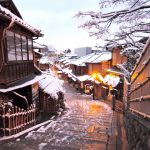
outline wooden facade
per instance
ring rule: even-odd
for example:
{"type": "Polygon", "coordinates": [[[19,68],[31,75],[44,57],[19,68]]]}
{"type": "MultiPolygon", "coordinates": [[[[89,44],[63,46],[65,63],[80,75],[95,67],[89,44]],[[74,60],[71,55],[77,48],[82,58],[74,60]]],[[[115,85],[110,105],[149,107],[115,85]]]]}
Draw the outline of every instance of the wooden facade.
{"type": "Polygon", "coordinates": [[[61,92],[58,93],[58,99],[56,99],[50,96],[51,95],[46,93],[42,90],[44,89],[40,89],[39,93],[40,97],[40,104],[39,102],[40,107],[40,111],[41,111],[45,114],[56,115],[60,108],[64,109],[65,108],[64,101],[64,94],[61,92]]]}
{"type": "Polygon", "coordinates": [[[72,73],[77,76],[80,76],[88,74],[88,66],[80,66],[74,65],[70,65],[71,70],[72,68],[72,73]]]}
{"type": "Polygon", "coordinates": [[[116,47],[111,50],[112,52],[112,66],[116,66],[118,64],[122,64],[126,62],[127,62],[127,57],[123,56],[120,54],[121,52],[122,47],[116,47]]]}
{"type": "Polygon", "coordinates": [[[131,75],[131,79],[130,83],[125,80],[124,89],[124,104],[126,112],[125,114],[126,118],[125,123],[126,123],[129,146],[129,149],[142,149],[146,150],[150,149],[149,140],[150,142],[150,108],[149,110],[150,102],[150,38],[147,42],[145,47],[140,58],[135,67],[131,75]]]}
{"type": "Polygon", "coordinates": [[[99,63],[90,63],[86,64],[88,65],[88,74],[91,75],[94,73],[97,73],[95,74],[100,73],[103,75],[106,75],[106,70],[111,67],[111,62],[109,59],[108,61],[104,61],[99,63]]]}
{"type": "Polygon", "coordinates": [[[38,53],[34,51],[34,62],[37,67],[40,67],[39,60],[41,59],[42,55],[41,53],[38,53]]]}
{"type": "Polygon", "coordinates": [[[0,129],[0,131],[3,131],[3,136],[8,131],[8,135],[14,134],[22,130],[25,124],[35,123],[35,108],[31,107],[35,101],[38,97],[38,90],[37,81],[39,80],[34,80],[36,76],[41,73],[34,67],[33,40],[34,37],[38,37],[43,35],[38,30],[32,27],[22,20],[22,18],[19,12],[14,4],[12,0],[4,0],[0,2],[0,59],[0,115],[1,117],[0,122],[3,126],[0,129]],[[4,106],[9,106],[10,108],[8,109],[4,106]],[[27,114],[24,116],[23,118],[23,114],[27,114]],[[31,118],[28,120],[27,118],[31,118]],[[11,104],[11,106],[8,105],[11,104]]]}

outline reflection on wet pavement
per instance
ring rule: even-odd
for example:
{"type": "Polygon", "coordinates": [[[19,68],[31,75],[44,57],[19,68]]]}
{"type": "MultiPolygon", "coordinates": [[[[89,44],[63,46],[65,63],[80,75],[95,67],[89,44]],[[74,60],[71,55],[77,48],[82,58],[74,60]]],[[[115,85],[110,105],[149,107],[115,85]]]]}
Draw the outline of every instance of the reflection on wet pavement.
{"type": "Polygon", "coordinates": [[[91,99],[91,96],[87,96],[76,93],[74,91],[70,86],[68,89],[68,85],[65,85],[67,89],[66,98],[67,99],[66,104],[69,109],[65,114],[55,120],[51,120],[51,121],[47,126],[43,126],[37,130],[30,133],[24,137],[15,141],[12,141],[1,145],[0,150],[21,150],[19,149],[28,150],[83,150],[103,150],[107,149],[108,135],[108,131],[110,135],[110,132],[112,115],[112,111],[110,107],[103,103],[99,101],[95,101],[91,99]]]}

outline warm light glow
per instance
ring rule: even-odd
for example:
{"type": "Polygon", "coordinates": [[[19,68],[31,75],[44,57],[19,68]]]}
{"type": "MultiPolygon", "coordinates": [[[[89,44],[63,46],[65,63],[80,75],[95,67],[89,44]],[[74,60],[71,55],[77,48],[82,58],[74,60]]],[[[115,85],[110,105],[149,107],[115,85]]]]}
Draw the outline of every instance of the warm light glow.
{"type": "Polygon", "coordinates": [[[104,80],[103,76],[100,74],[98,74],[98,77],[99,81],[103,82],[104,80]]]}
{"type": "Polygon", "coordinates": [[[97,74],[95,73],[93,73],[92,76],[94,79],[96,78],[97,74]]]}
{"type": "Polygon", "coordinates": [[[104,83],[109,85],[110,86],[115,87],[119,84],[120,80],[120,77],[116,75],[110,74],[108,75],[106,75],[104,79],[104,83]]]}

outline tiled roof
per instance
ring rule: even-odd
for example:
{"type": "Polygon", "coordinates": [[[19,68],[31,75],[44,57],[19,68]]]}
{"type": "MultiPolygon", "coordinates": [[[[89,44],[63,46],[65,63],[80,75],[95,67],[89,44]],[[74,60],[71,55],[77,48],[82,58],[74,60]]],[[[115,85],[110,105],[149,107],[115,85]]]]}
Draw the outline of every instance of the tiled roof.
{"type": "Polygon", "coordinates": [[[85,66],[86,63],[99,63],[103,61],[107,61],[111,59],[112,59],[112,53],[110,52],[102,52],[98,53],[92,53],[88,55],[81,57],[80,58],[75,60],[76,61],[74,61],[69,64],[73,64],[79,66],[85,66]]]}

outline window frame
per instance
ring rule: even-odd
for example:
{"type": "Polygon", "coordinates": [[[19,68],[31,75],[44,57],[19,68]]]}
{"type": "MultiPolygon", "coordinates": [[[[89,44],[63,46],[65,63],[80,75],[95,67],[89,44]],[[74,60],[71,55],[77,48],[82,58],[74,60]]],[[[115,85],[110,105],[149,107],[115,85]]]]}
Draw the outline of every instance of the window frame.
{"type": "Polygon", "coordinates": [[[6,38],[5,37],[6,49],[6,61],[9,63],[14,62],[29,61],[34,61],[33,45],[33,40],[31,35],[24,34],[20,32],[17,32],[13,30],[7,30],[5,34],[6,38]],[[9,60],[8,54],[9,56],[8,49],[8,43],[9,45],[7,37],[7,31],[10,32],[12,32],[14,36],[14,41],[13,39],[14,43],[15,55],[15,60],[9,60]],[[16,39],[16,35],[19,35],[20,36],[21,50],[21,60],[17,60],[17,50],[16,39]],[[23,48],[22,37],[25,37],[26,41],[27,57],[24,61],[23,54],[23,50],[22,52],[23,48]],[[31,54],[31,52],[33,57],[31,58],[30,59],[29,54],[31,54]],[[29,41],[31,42],[30,47],[29,46],[29,41]],[[29,50],[30,49],[32,50],[29,50]]]}

